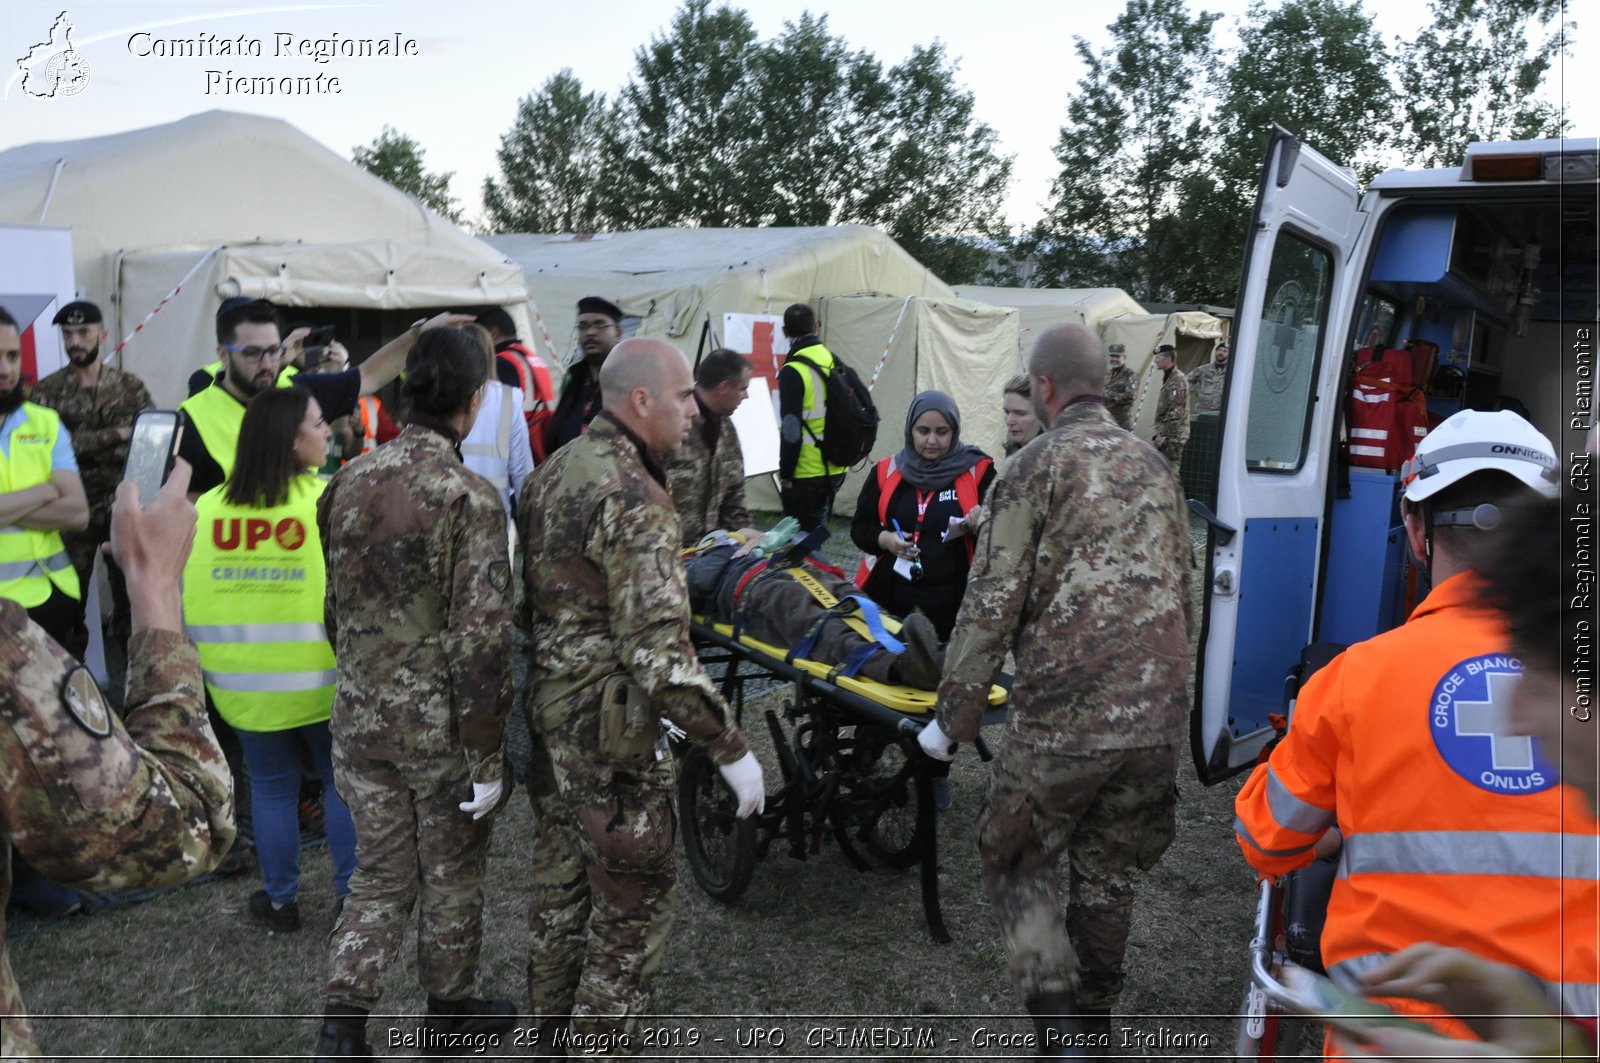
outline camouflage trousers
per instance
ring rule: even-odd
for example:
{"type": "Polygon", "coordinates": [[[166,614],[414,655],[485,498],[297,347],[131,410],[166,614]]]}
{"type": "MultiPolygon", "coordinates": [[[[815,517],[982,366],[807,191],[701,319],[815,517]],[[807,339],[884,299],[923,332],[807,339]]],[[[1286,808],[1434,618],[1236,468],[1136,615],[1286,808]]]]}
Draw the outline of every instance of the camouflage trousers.
{"type": "Polygon", "coordinates": [[[1133,899],[1132,872],[1152,868],[1174,835],[1176,750],[1172,747],[1046,754],[1013,745],[996,761],[977,831],[984,887],[998,920],[1012,982],[1023,1002],[1043,993],[1075,992],[1081,1008],[1113,1010],[1123,987],[1122,969],[1133,899]],[[1069,900],[1063,918],[1057,866],[1064,852],[1068,861],[1069,900]]]}
{"type": "Polygon", "coordinates": [[[531,935],[528,980],[531,1013],[535,1020],[570,1017],[572,1032],[588,1036],[612,1035],[613,1055],[638,1053],[637,1018],[648,1010],[651,990],[673,922],[675,870],[675,815],[670,798],[674,775],[671,757],[634,772],[596,768],[593,743],[572,742],[570,733],[544,734],[534,730],[527,785],[535,821],[533,885],[529,917],[531,935]]]}
{"type": "Polygon", "coordinates": [[[1186,445],[1186,441],[1173,441],[1169,439],[1159,448],[1161,453],[1167,458],[1174,476],[1181,479],[1181,462],[1186,445]]]}
{"type": "Polygon", "coordinates": [[[454,757],[412,766],[365,759],[336,744],[334,750],[335,780],[356,827],[358,868],[350,880],[351,891],[330,939],[330,977],[323,991],[326,1002],[371,1010],[380,997],[380,978],[398,951],[414,908],[420,907],[417,966],[419,982],[430,995],[454,1001],[474,994],[482,934],[482,885],[493,817],[474,820],[457,806],[473,794],[464,758],[454,757]]]}

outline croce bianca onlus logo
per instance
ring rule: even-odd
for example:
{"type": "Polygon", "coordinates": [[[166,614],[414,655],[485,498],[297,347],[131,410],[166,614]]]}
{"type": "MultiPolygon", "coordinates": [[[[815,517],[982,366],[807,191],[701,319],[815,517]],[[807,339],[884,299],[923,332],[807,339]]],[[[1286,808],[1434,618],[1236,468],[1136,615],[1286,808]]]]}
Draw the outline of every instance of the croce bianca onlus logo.
{"type": "Polygon", "coordinates": [[[88,63],[73,44],[73,24],[67,12],[62,10],[51,27],[48,39],[33,45],[16,62],[23,75],[21,88],[29,96],[48,99],[76,95],[87,87],[90,75],[88,63]]]}

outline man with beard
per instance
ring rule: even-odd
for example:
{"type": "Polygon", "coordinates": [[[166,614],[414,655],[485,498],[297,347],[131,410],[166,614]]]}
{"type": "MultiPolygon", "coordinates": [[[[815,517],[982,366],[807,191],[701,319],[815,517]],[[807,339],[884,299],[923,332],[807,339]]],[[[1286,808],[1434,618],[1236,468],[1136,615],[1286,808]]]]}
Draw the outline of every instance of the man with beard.
{"type": "Polygon", "coordinates": [[[576,325],[582,357],[569,366],[550,425],[545,453],[553,454],[557,449],[582,435],[601,406],[600,371],[611,351],[622,339],[621,321],[624,312],[615,304],[599,296],[588,296],[578,300],[576,325]]]}
{"type": "MultiPolygon", "coordinates": [[[[214,386],[203,389],[179,404],[189,423],[178,452],[194,469],[190,490],[192,498],[221,484],[232,471],[244,406],[256,393],[275,386],[280,368],[302,337],[293,336],[284,344],[277,307],[263,299],[241,305],[225,304],[217,319],[218,352],[222,362],[222,376],[214,386]]],[[[328,422],[352,413],[360,397],[375,392],[397,376],[417,335],[425,328],[470,322],[470,315],[440,314],[431,319],[419,319],[410,329],[381,348],[359,366],[337,373],[302,373],[294,376],[293,385],[310,391],[328,422]]]]}
{"type": "Polygon", "coordinates": [[[1213,361],[1198,366],[1186,375],[1192,403],[1191,414],[1220,411],[1222,396],[1230,350],[1226,343],[1219,343],[1215,349],[1213,361]]]}
{"type": "Polygon", "coordinates": [[[88,523],[88,509],[69,434],[57,412],[24,400],[20,331],[14,318],[0,307],[0,597],[14,600],[28,611],[29,617],[75,657],[81,658],[86,646],[81,588],[61,537],[63,531],[81,531],[88,523]]]}
{"type": "MultiPolygon", "coordinates": [[[[108,540],[111,508],[127,454],[133,423],[141,411],[154,405],[145,385],[138,377],[101,361],[101,348],[107,337],[100,308],[88,301],[73,301],[62,308],[51,322],[60,328],[70,364],[43,378],[32,388],[31,401],[56,411],[70,436],[89,510],[89,525],[83,532],[66,532],[61,536],[82,588],[87,589],[98,547],[108,540]]],[[[129,635],[129,607],[125,583],[120,569],[108,556],[107,568],[113,601],[111,636],[121,646],[129,635]]]]}

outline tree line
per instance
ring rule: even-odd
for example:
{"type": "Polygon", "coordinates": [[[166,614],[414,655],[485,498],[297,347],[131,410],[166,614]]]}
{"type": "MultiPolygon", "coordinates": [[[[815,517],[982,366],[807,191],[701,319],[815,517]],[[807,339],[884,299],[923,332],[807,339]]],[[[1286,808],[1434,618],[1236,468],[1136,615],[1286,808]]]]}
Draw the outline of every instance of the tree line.
{"type": "MultiPolygon", "coordinates": [[[[1231,304],[1268,132],[1275,121],[1367,181],[1387,165],[1456,165],[1469,142],[1561,135],[1566,127],[1558,108],[1537,98],[1576,29],[1556,0],[1430,0],[1431,19],[1412,38],[1385,41],[1359,0],[1255,0],[1240,23],[1236,47],[1218,45],[1219,14],[1190,11],[1185,0],[1128,0],[1103,49],[1073,38],[1085,72],[1067,98],[1054,154],[1060,166],[1043,218],[1019,231],[1009,230],[1001,212],[1013,165],[958,78],[958,62],[941,42],[916,46],[893,67],[830,31],[826,15],[803,14],[770,40],[761,40],[745,10],[686,0],[668,27],[636,50],[634,71],[614,95],[586,89],[570,70],[559,71],[523,100],[497,151],[499,173],[483,184],[483,232],[623,231],[654,227],[867,224],[881,228],[947,282],[1122,288],[1141,301],[1231,304]]],[[[429,173],[417,142],[386,126],[373,143],[354,149],[354,161],[459,222],[448,174],[429,173]]]]}

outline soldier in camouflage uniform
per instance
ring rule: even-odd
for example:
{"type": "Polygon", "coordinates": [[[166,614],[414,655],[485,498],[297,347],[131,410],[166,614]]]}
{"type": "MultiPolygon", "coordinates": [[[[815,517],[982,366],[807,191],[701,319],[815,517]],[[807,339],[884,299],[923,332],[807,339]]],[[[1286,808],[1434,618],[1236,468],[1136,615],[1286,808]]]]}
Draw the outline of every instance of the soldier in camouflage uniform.
{"type": "MultiPolygon", "coordinates": [[[[111,508],[137,415],[154,404],[140,378],[100,361],[101,346],[107,338],[98,306],[85,300],[66,304],[52,320],[60,328],[70,364],[43,378],[32,388],[31,401],[56,411],[69,432],[89,508],[89,525],[81,532],[62,532],[62,538],[87,601],[95,554],[108,537],[111,508]]],[[[113,599],[111,632],[119,641],[127,637],[128,605],[122,573],[113,563],[107,565],[113,599]]]]}
{"type": "Polygon", "coordinates": [[[1131,872],[1152,867],[1173,837],[1177,748],[1185,737],[1191,549],[1172,473],[1152,448],[1114,426],[1101,401],[1106,359],[1093,332],[1069,324],[1043,334],[1029,359],[1035,403],[1050,429],[1014,458],[995,488],[940,688],[937,716],[918,739],[930,754],[947,759],[952,741],[971,741],[977,732],[990,686],[1014,646],[1016,663],[1005,751],[996,763],[977,830],[984,886],[998,918],[1013,983],[1045,1038],[1108,1032],[1110,1011],[1118,1002],[1132,899],[1131,872]],[[1070,866],[1070,899],[1063,918],[1055,867],[1065,852],[1070,866]]]}
{"type": "Polygon", "coordinates": [[[1187,374],[1187,384],[1191,398],[1192,414],[1220,411],[1229,353],[1227,343],[1220,343],[1215,349],[1213,361],[1198,366],[1187,374]]]}
{"type": "Polygon", "coordinates": [[[335,779],[356,823],[358,868],[331,939],[330,976],[324,991],[327,1018],[316,1050],[319,1058],[367,1055],[364,1031],[367,1014],[380,998],[380,977],[398,949],[420,897],[418,978],[428,995],[429,1035],[502,1033],[516,1022],[512,1002],[474,998],[482,930],[482,885],[492,820],[484,818],[503,794],[505,721],[511,704],[510,646],[511,580],[502,504],[492,485],[463,466],[458,446],[477,413],[489,367],[479,344],[461,328],[426,328],[408,354],[403,392],[411,402],[411,421],[396,440],[350,462],[329,483],[318,503],[318,522],[327,559],[327,628],[339,665],[331,722],[335,779]]]}
{"type": "Polygon", "coordinates": [[[683,546],[693,545],[708,531],[719,529],[748,529],[751,521],[745,502],[744,467],[738,433],[730,417],[746,396],[752,369],[747,359],[728,348],[719,348],[706,355],[696,371],[695,401],[697,412],[688,438],[679,450],[661,456],[680,523],[683,546]]]}
{"type": "Polygon", "coordinates": [[[672,922],[674,873],[673,759],[660,753],[658,717],[665,717],[704,743],[739,798],[741,816],[763,807],[761,770],[696,657],[689,635],[689,613],[678,526],[664,471],[654,456],[681,447],[695,410],[688,360],[663,341],[634,339],[613,348],[600,374],[602,407],[585,434],[551,455],[519,502],[517,520],[525,547],[525,605],[529,612],[529,686],[525,708],[534,744],[527,777],[536,826],[528,979],[531,1004],[544,1043],[560,1046],[568,1033],[612,1039],[614,1054],[637,1054],[636,1019],[645,1009],[672,922]]]}
{"type": "Polygon", "coordinates": [[[1107,349],[1110,368],[1104,392],[1105,405],[1116,424],[1126,430],[1132,430],[1132,413],[1137,394],[1138,384],[1135,374],[1126,364],[1125,345],[1115,342],[1107,349]]]}
{"type": "MultiPolygon", "coordinates": [[[[200,666],[195,649],[183,634],[178,579],[194,533],[195,513],[185,498],[189,469],[181,465],[148,509],[142,509],[132,486],[115,508],[110,538],[127,575],[133,603],[133,630],[126,688],[126,723],[120,720],[87,672],[9,600],[0,600],[0,845],[7,854],[12,844],[39,870],[62,883],[93,889],[120,890],[177,884],[213,869],[236,836],[229,771],[206,716],[200,666]]],[[[39,1050],[5,952],[3,911],[11,887],[9,860],[0,855],[0,1058],[38,1056],[39,1050]]]]}
{"type": "Polygon", "coordinates": [[[1163,379],[1157,402],[1152,443],[1168,460],[1175,475],[1179,473],[1183,451],[1189,435],[1189,396],[1187,378],[1175,369],[1176,348],[1165,344],[1157,348],[1154,357],[1156,368],[1162,373],[1163,379]]]}

